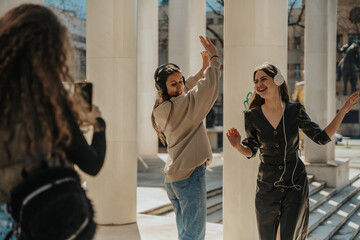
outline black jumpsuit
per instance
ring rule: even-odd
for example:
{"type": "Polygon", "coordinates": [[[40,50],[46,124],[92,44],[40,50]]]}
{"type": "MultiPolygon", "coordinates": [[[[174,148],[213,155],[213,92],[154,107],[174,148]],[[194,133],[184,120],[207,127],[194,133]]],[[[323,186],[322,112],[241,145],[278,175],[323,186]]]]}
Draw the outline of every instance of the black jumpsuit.
{"type": "Polygon", "coordinates": [[[245,128],[247,136],[241,143],[247,146],[252,150],[253,154],[250,158],[255,156],[259,147],[260,149],[260,158],[261,162],[259,166],[255,204],[259,235],[261,240],[271,240],[276,239],[276,233],[279,222],[280,228],[281,239],[292,240],[305,240],[307,236],[309,213],[309,205],[308,201],[309,193],[306,169],[302,161],[298,156],[299,142],[299,127],[311,139],[318,144],[325,144],[331,141],[326,132],[319,127],[319,125],[311,121],[304,108],[300,103],[287,103],[284,112],[286,138],[287,142],[286,155],[286,166],[284,160],[285,141],[283,127],[283,120],[282,118],[275,130],[268,121],[260,108],[252,109],[245,112],[245,128]],[[292,181],[302,189],[298,190],[294,188],[277,187],[273,184],[279,180],[284,170],[284,166],[286,169],[283,179],[279,184],[286,186],[293,186],[292,181]],[[294,176],[292,175],[295,168],[294,176]]]}

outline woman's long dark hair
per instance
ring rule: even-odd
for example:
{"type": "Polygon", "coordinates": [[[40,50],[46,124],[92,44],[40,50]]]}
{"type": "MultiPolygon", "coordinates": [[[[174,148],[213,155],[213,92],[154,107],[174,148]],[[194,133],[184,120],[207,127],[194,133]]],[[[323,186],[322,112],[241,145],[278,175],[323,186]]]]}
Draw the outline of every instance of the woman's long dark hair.
{"type": "Polygon", "coordinates": [[[54,153],[64,156],[63,148],[71,142],[71,124],[68,119],[71,112],[79,120],[79,112],[78,105],[73,104],[75,97],[77,102],[80,98],[77,90],[71,97],[64,87],[64,83],[73,87],[74,80],[69,71],[68,58],[71,49],[66,28],[61,24],[53,12],[44,6],[31,4],[24,4],[8,11],[0,20],[0,128],[7,133],[0,145],[6,152],[8,161],[11,161],[9,146],[14,137],[16,125],[20,122],[25,128],[26,155],[34,155],[39,143],[47,142],[48,148],[54,153]],[[37,135],[34,130],[38,124],[42,131],[37,135]]]}
{"type": "MultiPolygon", "coordinates": [[[[275,65],[269,64],[263,64],[255,69],[253,75],[253,81],[255,80],[255,76],[258,71],[262,71],[267,75],[272,78],[273,78],[277,75],[278,71],[277,67],[275,65]]],[[[252,98],[250,102],[249,109],[257,108],[261,107],[261,105],[265,103],[265,99],[260,97],[261,96],[255,92],[257,91],[254,91],[252,98]]],[[[281,100],[285,102],[286,103],[288,103],[290,98],[289,96],[288,89],[286,82],[285,82],[281,85],[280,86],[281,100]]]]}
{"type": "MultiPolygon", "coordinates": [[[[154,105],[153,110],[154,110],[165,101],[169,101],[171,97],[167,92],[166,87],[166,82],[168,77],[172,74],[177,72],[181,73],[181,70],[173,65],[168,65],[163,69],[157,77],[157,82],[160,87],[161,85],[161,89],[158,91],[158,95],[154,105]]],[[[154,114],[153,116],[153,112],[151,116],[152,125],[158,136],[163,145],[165,146],[165,143],[166,139],[163,132],[162,132],[157,124],[156,125],[154,114]]],[[[172,114],[172,112],[169,113],[172,114]]],[[[169,118],[171,117],[170,115],[169,118]]]]}

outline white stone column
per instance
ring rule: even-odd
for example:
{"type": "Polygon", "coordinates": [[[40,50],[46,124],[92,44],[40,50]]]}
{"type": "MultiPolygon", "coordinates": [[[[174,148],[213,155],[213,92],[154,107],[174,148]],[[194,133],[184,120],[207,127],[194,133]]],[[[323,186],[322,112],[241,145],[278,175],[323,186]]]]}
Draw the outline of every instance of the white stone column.
{"type": "Polygon", "coordinates": [[[197,73],[200,69],[202,65],[202,59],[200,53],[203,49],[198,37],[200,35],[205,35],[206,31],[206,23],[205,0],[169,0],[169,61],[178,65],[181,69],[185,77],[191,74],[197,73]]]}
{"type": "MultiPolygon", "coordinates": [[[[306,111],[314,122],[318,123],[322,128],[326,127],[328,120],[328,106],[327,102],[328,98],[328,74],[327,69],[328,46],[327,21],[327,0],[306,0],[305,17],[305,48],[304,61],[306,82],[305,87],[306,111]]],[[[328,158],[327,150],[327,146],[321,146],[313,143],[307,136],[305,139],[305,160],[310,163],[326,163],[328,158]]]]}
{"type": "MultiPolygon", "coordinates": [[[[328,10],[327,8],[328,13],[327,17],[328,31],[328,36],[327,38],[328,46],[327,52],[328,56],[327,61],[327,80],[328,90],[327,97],[328,109],[327,124],[329,124],[336,114],[336,66],[337,68],[336,61],[336,50],[337,28],[337,0],[328,0],[328,10]]],[[[333,137],[331,142],[327,144],[327,154],[330,159],[335,159],[335,138],[333,137]]]]}
{"type": "Polygon", "coordinates": [[[244,126],[244,102],[248,93],[254,91],[253,74],[254,68],[265,62],[275,63],[280,69],[283,75],[287,77],[287,0],[274,0],[270,1],[262,0],[245,1],[233,0],[227,0],[225,6],[225,25],[224,74],[224,162],[223,210],[224,240],[241,239],[258,239],[255,211],[255,195],[259,158],[247,159],[233,148],[229,143],[225,135],[228,129],[234,127],[238,129],[243,139],[246,137],[244,126]]]}
{"type": "Polygon", "coordinates": [[[12,8],[13,8],[21,4],[27,3],[36,4],[43,4],[43,0],[0,0],[0,17],[2,17],[6,12],[12,8]]]}
{"type": "Polygon", "coordinates": [[[123,224],[136,222],[136,197],[137,175],[137,118],[136,57],[136,0],[109,0],[105,1],[87,0],[87,79],[94,83],[94,104],[98,105],[107,124],[107,152],[104,166],[96,178],[88,177],[87,182],[88,193],[95,206],[97,222],[101,224],[123,224]]]}
{"type": "MultiPolygon", "coordinates": [[[[306,83],[305,88],[306,110],[313,121],[317,123],[324,129],[335,115],[336,108],[335,99],[336,44],[336,36],[337,0],[307,0],[305,12],[305,54],[304,58],[306,83]]],[[[335,159],[334,136],[333,141],[326,146],[321,146],[314,143],[309,138],[305,138],[305,157],[307,172],[314,175],[317,180],[325,181],[329,187],[336,187],[338,190],[348,183],[349,163],[348,159],[335,159]]]]}
{"type": "Polygon", "coordinates": [[[138,146],[138,152],[140,156],[156,155],[158,152],[158,139],[150,120],[152,111],[156,96],[156,90],[154,84],[155,83],[153,78],[154,72],[158,64],[158,0],[138,0],[137,9],[138,12],[137,17],[137,46],[138,50],[137,55],[137,83],[138,81],[137,90],[138,105],[137,112],[138,116],[137,120],[138,146]]]}

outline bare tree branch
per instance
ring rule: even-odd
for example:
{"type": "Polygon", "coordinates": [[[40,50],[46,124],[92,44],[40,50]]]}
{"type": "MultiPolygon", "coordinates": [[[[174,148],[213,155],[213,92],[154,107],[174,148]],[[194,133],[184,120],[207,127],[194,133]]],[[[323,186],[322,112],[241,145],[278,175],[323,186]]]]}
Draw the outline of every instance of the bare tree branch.
{"type": "Polygon", "coordinates": [[[292,11],[294,6],[297,1],[298,0],[294,0],[291,5],[290,9],[288,13],[288,22],[291,16],[292,11]]]}
{"type": "Polygon", "coordinates": [[[296,22],[292,23],[288,23],[288,26],[298,26],[302,28],[305,28],[305,26],[296,22]]]}
{"type": "Polygon", "coordinates": [[[224,7],[224,0],[217,0],[217,3],[222,6],[224,7]]]}
{"type": "Polygon", "coordinates": [[[213,29],[208,26],[205,28],[212,33],[216,38],[217,39],[218,39],[221,44],[222,47],[224,47],[223,38],[222,40],[221,36],[216,33],[213,29]]]}
{"type": "MultiPolygon", "coordinates": [[[[207,25],[206,29],[213,34],[216,39],[220,42],[222,47],[224,46],[223,39],[219,34],[208,25],[207,25]]],[[[219,16],[223,19],[224,19],[224,15],[223,12],[219,11],[216,10],[212,5],[207,2],[207,6],[211,9],[214,14],[219,16]]],[[[224,0],[217,0],[217,3],[222,6],[224,6],[224,0]]]]}
{"type": "Polygon", "coordinates": [[[208,2],[206,3],[208,7],[212,10],[213,13],[219,16],[225,17],[224,16],[220,11],[216,11],[214,7],[210,4],[208,2]]]}
{"type": "Polygon", "coordinates": [[[291,5],[288,16],[288,26],[298,26],[302,28],[305,28],[305,26],[299,23],[302,21],[302,17],[305,9],[305,3],[303,6],[299,15],[298,16],[297,20],[294,22],[292,22],[290,21],[292,12],[296,2],[298,1],[296,0],[294,0],[291,5]]]}

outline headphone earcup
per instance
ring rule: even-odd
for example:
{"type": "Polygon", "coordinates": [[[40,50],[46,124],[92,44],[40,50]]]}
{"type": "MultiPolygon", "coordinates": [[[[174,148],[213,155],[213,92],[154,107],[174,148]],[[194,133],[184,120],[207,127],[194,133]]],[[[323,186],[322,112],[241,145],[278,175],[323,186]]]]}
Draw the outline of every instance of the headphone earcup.
{"type": "Polygon", "coordinates": [[[159,93],[163,95],[163,94],[167,94],[167,90],[166,86],[164,82],[159,81],[155,83],[155,86],[159,93]]]}
{"type": "Polygon", "coordinates": [[[157,83],[155,83],[155,86],[158,92],[162,94],[163,92],[161,86],[157,83]]]}
{"type": "Polygon", "coordinates": [[[274,83],[278,86],[282,85],[285,81],[285,80],[281,73],[280,72],[274,76],[274,83]]]}
{"type": "Polygon", "coordinates": [[[270,65],[274,68],[272,69],[276,69],[277,74],[275,75],[273,79],[274,79],[274,83],[278,86],[282,85],[285,81],[285,79],[281,73],[279,68],[274,65],[270,65]]]}

